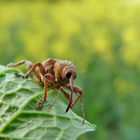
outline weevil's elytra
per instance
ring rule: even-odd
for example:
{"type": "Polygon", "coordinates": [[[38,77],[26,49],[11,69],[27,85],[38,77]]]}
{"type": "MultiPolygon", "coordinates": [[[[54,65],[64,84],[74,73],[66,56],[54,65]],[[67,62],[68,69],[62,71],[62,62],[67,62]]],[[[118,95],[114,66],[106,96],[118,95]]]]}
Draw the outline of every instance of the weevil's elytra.
{"type": "Polygon", "coordinates": [[[73,85],[76,78],[76,68],[72,62],[64,60],[60,60],[51,58],[48,58],[48,59],[38,63],[34,64],[30,61],[26,60],[23,60],[17,63],[11,63],[6,66],[10,67],[14,67],[18,66],[24,63],[28,71],[24,74],[23,78],[27,78],[31,73],[34,75],[34,79],[38,81],[39,83],[44,85],[44,90],[42,98],[38,103],[37,108],[41,108],[44,102],[46,101],[47,97],[47,92],[48,88],[55,89],[60,89],[61,91],[64,95],[69,101],[69,103],[66,109],[66,112],[75,105],[77,101],[81,98],[83,91],[80,87],[73,85]],[[78,95],[74,100],[73,98],[73,93],[77,94],[78,95]],[[70,90],[70,94],[65,91],[65,88],[70,90]]]}

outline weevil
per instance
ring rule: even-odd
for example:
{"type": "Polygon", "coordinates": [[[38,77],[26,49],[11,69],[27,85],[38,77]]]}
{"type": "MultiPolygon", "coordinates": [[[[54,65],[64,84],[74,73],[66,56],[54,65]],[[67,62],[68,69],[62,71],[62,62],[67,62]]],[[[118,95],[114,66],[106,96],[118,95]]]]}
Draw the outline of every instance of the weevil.
{"type": "Polygon", "coordinates": [[[59,89],[69,101],[68,105],[66,109],[66,112],[68,112],[70,108],[71,108],[76,104],[79,99],[82,101],[81,97],[83,93],[83,91],[79,86],[75,86],[74,83],[75,78],[76,80],[76,68],[72,62],[65,60],[61,60],[50,58],[49,58],[45,60],[44,61],[33,64],[31,61],[27,60],[23,60],[19,62],[15,63],[11,63],[6,66],[11,67],[15,67],[20,65],[25,64],[27,71],[22,77],[27,79],[30,74],[33,74],[35,80],[37,80],[39,84],[43,84],[44,88],[44,90],[42,98],[38,103],[36,108],[40,108],[44,105],[43,104],[47,99],[47,94],[48,88],[53,89],[59,89]],[[77,94],[78,95],[74,100],[73,98],[73,93],[77,94]],[[65,89],[71,90],[70,91],[70,93],[66,92],[65,89]]]}

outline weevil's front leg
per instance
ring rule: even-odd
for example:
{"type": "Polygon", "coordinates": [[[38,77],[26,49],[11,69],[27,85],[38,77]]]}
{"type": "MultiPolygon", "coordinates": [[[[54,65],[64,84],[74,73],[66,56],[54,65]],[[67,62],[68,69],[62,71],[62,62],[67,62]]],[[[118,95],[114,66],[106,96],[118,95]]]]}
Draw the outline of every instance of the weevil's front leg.
{"type": "Polygon", "coordinates": [[[25,64],[26,68],[29,70],[33,65],[34,64],[30,61],[26,60],[23,60],[16,63],[11,63],[6,66],[11,67],[15,67],[20,65],[25,64]]]}
{"type": "Polygon", "coordinates": [[[48,77],[44,76],[44,90],[42,98],[38,103],[36,109],[38,109],[42,108],[44,102],[46,101],[47,97],[48,83],[47,78],[48,77]]]}
{"type": "Polygon", "coordinates": [[[35,108],[37,109],[42,108],[44,102],[46,101],[47,97],[47,92],[49,84],[51,84],[51,83],[55,85],[54,81],[55,82],[54,76],[52,74],[48,73],[44,75],[44,81],[43,79],[44,85],[44,90],[42,98],[38,103],[37,107],[35,108]]]}
{"type": "MultiPolygon", "coordinates": [[[[74,93],[78,94],[77,98],[73,100],[70,106],[71,109],[75,104],[76,104],[79,99],[81,99],[81,101],[82,101],[81,97],[83,93],[83,91],[80,87],[76,86],[74,86],[73,89],[74,93]]],[[[70,89],[70,85],[67,85],[66,88],[70,89]]]]}

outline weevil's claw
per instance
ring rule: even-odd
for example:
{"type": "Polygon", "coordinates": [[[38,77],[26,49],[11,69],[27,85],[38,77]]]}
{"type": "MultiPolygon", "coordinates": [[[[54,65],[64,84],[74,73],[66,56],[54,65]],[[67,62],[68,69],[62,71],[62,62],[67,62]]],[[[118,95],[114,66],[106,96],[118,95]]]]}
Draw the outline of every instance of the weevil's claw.
{"type": "Polygon", "coordinates": [[[28,78],[28,76],[23,75],[22,78],[28,78]]]}
{"type": "Polygon", "coordinates": [[[42,108],[43,106],[44,101],[41,99],[37,104],[37,105],[35,109],[38,110],[42,108]]]}
{"type": "Polygon", "coordinates": [[[23,76],[25,75],[20,74],[17,72],[15,72],[15,76],[19,78],[21,77],[22,78],[28,78],[28,76],[23,76]]]}
{"type": "Polygon", "coordinates": [[[19,77],[23,77],[23,75],[22,75],[17,72],[14,73],[16,77],[21,78],[19,77]]]}

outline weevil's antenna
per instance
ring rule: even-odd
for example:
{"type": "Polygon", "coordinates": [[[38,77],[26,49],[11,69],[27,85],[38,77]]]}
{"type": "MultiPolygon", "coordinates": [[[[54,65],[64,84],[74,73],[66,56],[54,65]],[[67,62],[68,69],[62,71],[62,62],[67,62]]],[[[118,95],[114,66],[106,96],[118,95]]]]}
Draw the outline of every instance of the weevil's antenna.
{"type": "Polygon", "coordinates": [[[80,98],[81,102],[81,108],[83,120],[82,123],[83,126],[85,123],[85,119],[86,119],[84,106],[84,101],[82,97],[80,98]]]}

